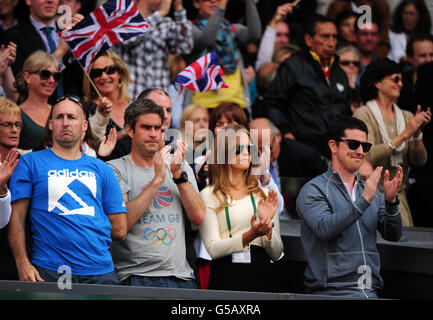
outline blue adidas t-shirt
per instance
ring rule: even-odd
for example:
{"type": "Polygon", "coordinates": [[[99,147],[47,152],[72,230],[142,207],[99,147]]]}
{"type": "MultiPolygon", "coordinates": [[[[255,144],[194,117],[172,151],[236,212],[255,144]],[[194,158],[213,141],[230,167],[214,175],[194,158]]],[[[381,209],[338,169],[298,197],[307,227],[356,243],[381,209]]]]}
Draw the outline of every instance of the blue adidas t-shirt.
{"type": "Polygon", "coordinates": [[[28,212],[31,220],[31,229],[33,233],[32,263],[50,270],[57,271],[60,266],[65,265],[70,267],[73,275],[97,275],[109,273],[114,270],[112,259],[109,249],[111,244],[111,225],[107,215],[127,211],[120,188],[112,169],[101,160],[83,154],[79,160],[67,160],[56,156],[50,148],[37,152],[32,152],[21,157],[10,181],[11,201],[26,198],[31,198],[28,212]]]}

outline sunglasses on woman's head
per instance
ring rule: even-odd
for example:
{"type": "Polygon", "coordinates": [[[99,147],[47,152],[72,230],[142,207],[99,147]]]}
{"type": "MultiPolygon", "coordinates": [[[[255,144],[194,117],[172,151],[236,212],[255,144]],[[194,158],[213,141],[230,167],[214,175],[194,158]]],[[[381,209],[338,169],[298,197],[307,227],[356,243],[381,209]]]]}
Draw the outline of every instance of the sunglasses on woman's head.
{"type": "Polygon", "coordinates": [[[357,140],[349,139],[345,139],[341,138],[343,139],[335,139],[335,141],[343,142],[347,142],[348,143],[348,147],[352,150],[357,150],[361,144],[363,152],[365,152],[365,153],[369,151],[372,145],[371,143],[365,142],[361,142],[357,140]]]}
{"type": "Polygon", "coordinates": [[[97,78],[102,76],[102,75],[104,71],[107,75],[111,75],[117,72],[120,69],[115,65],[110,65],[104,68],[93,68],[90,72],[89,74],[91,79],[97,78]]]}
{"type": "Polygon", "coordinates": [[[28,72],[31,74],[38,74],[41,80],[48,80],[52,75],[53,77],[53,78],[56,82],[60,82],[62,78],[62,73],[60,72],[55,72],[53,73],[48,70],[44,69],[43,70],[33,71],[28,72]]]}
{"type": "Polygon", "coordinates": [[[352,60],[341,60],[340,63],[341,65],[346,66],[350,65],[351,64],[355,66],[355,67],[359,67],[360,65],[360,61],[352,60]]]}

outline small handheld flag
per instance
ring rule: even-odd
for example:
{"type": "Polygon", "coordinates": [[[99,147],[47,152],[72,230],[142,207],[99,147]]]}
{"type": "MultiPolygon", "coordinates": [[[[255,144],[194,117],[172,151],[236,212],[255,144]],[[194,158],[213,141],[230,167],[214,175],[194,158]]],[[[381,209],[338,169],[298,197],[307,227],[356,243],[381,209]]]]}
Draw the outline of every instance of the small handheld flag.
{"type": "Polygon", "coordinates": [[[149,27],[132,0],[108,0],[107,2],[96,9],[73,27],[73,28],[62,35],[72,51],[87,73],[91,64],[96,59],[113,45],[118,42],[124,41],[147,31],[149,27]]]}
{"type": "Polygon", "coordinates": [[[193,91],[203,92],[221,88],[228,88],[228,85],[223,80],[224,73],[219,64],[218,63],[218,57],[215,51],[212,51],[194,62],[178,74],[174,81],[175,86],[180,95],[185,87],[193,91]]]}

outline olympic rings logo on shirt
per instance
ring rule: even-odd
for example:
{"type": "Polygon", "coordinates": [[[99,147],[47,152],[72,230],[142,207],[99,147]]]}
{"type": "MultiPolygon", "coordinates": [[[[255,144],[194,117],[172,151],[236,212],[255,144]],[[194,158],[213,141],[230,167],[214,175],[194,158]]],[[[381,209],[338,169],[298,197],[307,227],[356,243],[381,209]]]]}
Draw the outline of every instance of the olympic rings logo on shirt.
{"type": "Polygon", "coordinates": [[[176,238],[177,234],[176,230],[173,228],[169,228],[167,231],[163,228],[158,228],[156,231],[150,228],[148,228],[144,230],[144,239],[149,241],[152,245],[157,246],[161,244],[161,243],[167,246],[171,245],[174,239],[176,238]]]}

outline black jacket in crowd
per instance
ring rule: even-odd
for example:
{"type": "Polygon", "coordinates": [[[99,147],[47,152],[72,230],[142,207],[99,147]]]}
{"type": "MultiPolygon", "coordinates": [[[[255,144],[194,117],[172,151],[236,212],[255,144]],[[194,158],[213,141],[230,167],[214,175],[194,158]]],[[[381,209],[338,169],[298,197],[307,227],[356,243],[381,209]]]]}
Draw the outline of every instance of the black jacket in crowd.
{"type": "MultiPolygon", "coordinates": [[[[26,17],[19,21],[18,25],[0,33],[0,44],[7,46],[8,43],[12,41],[17,45],[16,58],[14,63],[11,67],[15,78],[19,72],[21,72],[25,61],[31,54],[37,50],[47,51],[45,45],[41,37],[38,32],[34,27],[28,17],[26,17]]],[[[73,94],[81,97],[82,95],[83,72],[77,61],[72,55],[70,50],[63,59],[63,63],[66,68],[62,71],[63,85],[66,94],[73,94]]]]}
{"type": "Polygon", "coordinates": [[[324,75],[319,63],[314,60],[308,50],[294,55],[280,64],[275,80],[265,95],[265,102],[268,117],[280,130],[283,135],[289,132],[293,133],[297,140],[304,142],[319,149],[323,155],[327,155],[328,149],[326,138],[327,129],[332,122],[340,116],[351,115],[348,79],[344,71],[339,66],[339,59],[337,55],[331,68],[331,79],[330,84],[324,75]]]}

